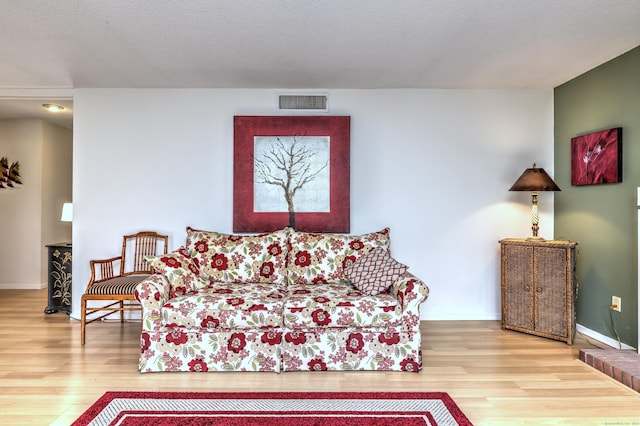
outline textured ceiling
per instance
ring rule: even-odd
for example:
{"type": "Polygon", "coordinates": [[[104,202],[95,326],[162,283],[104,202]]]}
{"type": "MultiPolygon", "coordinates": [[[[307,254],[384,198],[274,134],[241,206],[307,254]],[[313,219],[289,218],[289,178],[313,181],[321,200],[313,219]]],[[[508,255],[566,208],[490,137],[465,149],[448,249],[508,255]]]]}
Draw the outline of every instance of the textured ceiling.
{"type": "Polygon", "coordinates": [[[139,88],[293,88],[552,88],[635,47],[640,45],[640,0],[202,0],[1,0],[0,25],[0,96],[9,89],[36,88],[134,87],[139,88]]]}

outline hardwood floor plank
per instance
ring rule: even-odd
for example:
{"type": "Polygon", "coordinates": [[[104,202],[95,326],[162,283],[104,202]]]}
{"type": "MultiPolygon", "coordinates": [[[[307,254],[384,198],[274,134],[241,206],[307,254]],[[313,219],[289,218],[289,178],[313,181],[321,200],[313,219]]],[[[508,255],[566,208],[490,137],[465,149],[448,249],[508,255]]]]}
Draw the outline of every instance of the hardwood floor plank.
{"type": "Polygon", "coordinates": [[[87,341],[84,348],[79,343],[80,325],[63,313],[43,314],[47,295],[46,290],[0,290],[0,341],[6,342],[0,348],[0,425],[69,425],[106,391],[226,391],[230,392],[269,391],[447,391],[475,425],[612,425],[617,424],[640,425],[640,394],[619,383],[578,360],[578,349],[593,346],[579,334],[573,347],[563,343],[512,331],[502,331],[498,321],[430,321],[422,323],[424,368],[420,374],[394,372],[256,373],[156,373],[140,374],[137,369],[140,323],[99,322],[87,325],[87,341]]]}

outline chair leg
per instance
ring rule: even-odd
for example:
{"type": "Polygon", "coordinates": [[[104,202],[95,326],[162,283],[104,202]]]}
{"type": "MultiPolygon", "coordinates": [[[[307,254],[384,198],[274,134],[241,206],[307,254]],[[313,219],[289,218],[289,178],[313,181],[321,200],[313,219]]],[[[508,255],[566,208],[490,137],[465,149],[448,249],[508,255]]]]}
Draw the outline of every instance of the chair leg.
{"type": "Polygon", "coordinates": [[[120,315],[121,323],[124,323],[124,301],[121,300],[120,303],[120,315]]]}
{"type": "Polygon", "coordinates": [[[87,301],[83,298],[81,302],[81,345],[85,345],[85,337],[86,317],[86,309],[87,301]]]}

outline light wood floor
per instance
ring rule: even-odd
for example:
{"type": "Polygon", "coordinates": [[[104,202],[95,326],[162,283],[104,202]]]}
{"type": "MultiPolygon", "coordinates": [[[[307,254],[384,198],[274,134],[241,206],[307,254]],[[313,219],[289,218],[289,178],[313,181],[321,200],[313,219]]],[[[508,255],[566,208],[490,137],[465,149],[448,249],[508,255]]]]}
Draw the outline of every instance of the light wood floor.
{"type": "Polygon", "coordinates": [[[593,346],[579,335],[574,346],[515,332],[501,330],[498,321],[429,321],[423,323],[423,342],[424,370],[418,374],[389,372],[269,373],[158,373],[140,374],[137,370],[139,323],[96,323],[88,325],[86,346],[81,348],[79,322],[70,319],[63,313],[44,315],[47,291],[0,290],[0,425],[69,425],[106,391],[374,391],[447,391],[475,425],[640,425],[640,395],[578,360],[578,348],[593,346]]]}

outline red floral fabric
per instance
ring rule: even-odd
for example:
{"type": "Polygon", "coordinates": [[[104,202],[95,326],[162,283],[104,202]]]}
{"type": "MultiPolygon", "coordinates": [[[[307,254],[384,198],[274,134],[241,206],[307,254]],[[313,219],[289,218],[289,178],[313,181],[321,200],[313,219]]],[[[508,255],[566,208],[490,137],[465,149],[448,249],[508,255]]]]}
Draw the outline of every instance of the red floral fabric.
{"type": "Polygon", "coordinates": [[[192,258],[183,246],[177,250],[168,254],[157,256],[146,256],[145,259],[157,272],[167,277],[171,287],[172,296],[190,293],[209,286],[209,281],[201,276],[198,261],[192,258]]]}
{"type": "Polygon", "coordinates": [[[191,371],[196,372],[219,371],[260,371],[281,372],[282,331],[276,330],[252,330],[204,332],[179,328],[156,331],[143,330],[141,336],[142,349],[138,368],[142,372],[173,371],[191,371]]]}
{"type": "Polygon", "coordinates": [[[274,232],[257,235],[237,235],[197,230],[187,227],[187,235],[186,248],[193,258],[199,261],[202,273],[207,276],[213,281],[220,282],[265,283],[276,283],[284,285],[286,273],[286,262],[288,251],[288,242],[289,228],[274,232]]]}
{"type": "MultiPolygon", "coordinates": [[[[373,296],[363,294],[344,279],[344,269],[377,247],[389,248],[388,229],[360,236],[328,235],[300,233],[288,237],[288,230],[251,237],[197,231],[189,229],[186,250],[177,253],[191,258],[200,269],[207,287],[190,292],[174,292],[168,274],[154,274],[137,285],[135,294],[142,307],[142,329],[140,344],[139,371],[144,372],[169,371],[264,371],[385,370],[418,372],[422,368],[420,322],[420,305],[428,297],[429,289],[420,279],[405,271],[386,292],[373,296]],[[286,277],[293,280],[287,287],[286,277]]],[[[164,261],[167,267],[175,268],[180,257],[176,255],[164,261]]]]}
{"type": "Polygon", "coordinates": [[[383,371],[387,370],[417,372],[422,368],[422,359],[420,345],[420,337],[412,332],[403,331],[399,328],[390,327],[378,330],[351,328],[332,328],[322,329],[285,331],[282,346],[282,371],[371,370],[383,371]]]}
{"type": "Polygon", "coordinates": [[[209,331],[213,331],[221,329],[254,329],[276,327],[282,326],[282,318],[284,302],[284,292],[280,289],[269,284],[240,284],[218,283],[210,287],[193,294],[175,297],[169,300],[162,307],[162,324],[166,327],[184,327],[188,329],[196,329],[200,328],[209,331]]]}
{"type": "Polygon", "coordinates": [[[284,308],[284,326],[293,329],[306,329],[320,327],[384,327],[401,323],[402,319],[400,307],[396,298],[388,294],[381,294],[374,296],[368,296],[347,284],[321,284],[313,286],[303,285],[294,285],[288,287],[284,308]]]}
{"type": "Polygon", "coordinates": [[[345,280],[343,270],[373,249],[379,247],[390,250],[389,227],[377,232],[356,236],[337,234],[325,234],[291,231],[290,238],[290,251],[288,261],[288,284],[308,284],[331,283],[339,282],[345,280]]]}

